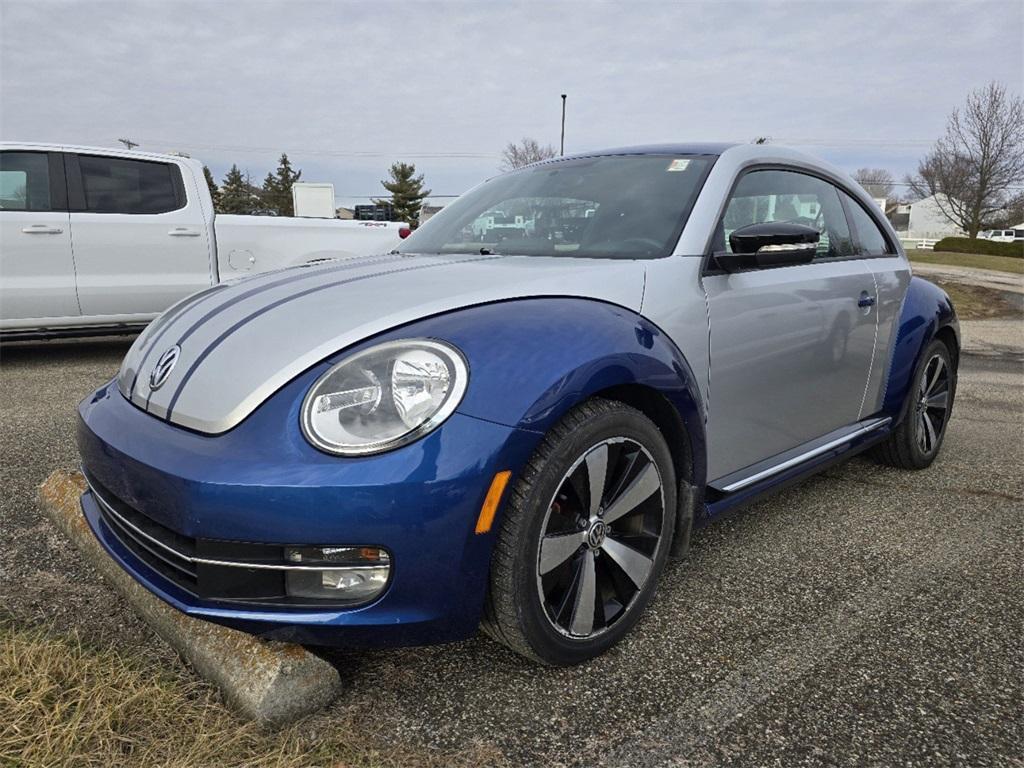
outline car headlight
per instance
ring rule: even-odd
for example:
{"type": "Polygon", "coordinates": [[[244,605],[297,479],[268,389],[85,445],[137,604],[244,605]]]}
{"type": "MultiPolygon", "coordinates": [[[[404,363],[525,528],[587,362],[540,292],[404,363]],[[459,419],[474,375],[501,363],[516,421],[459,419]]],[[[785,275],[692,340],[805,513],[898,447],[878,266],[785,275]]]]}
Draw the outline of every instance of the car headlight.
{"type": "Polygon", "coordinates": [[[458,407],[468,382],[468,369],[460,352],[452,345],[420,338],[383,343],[358,353],[337,364],[320,377],[307,394],[303,403],[301,424],[306,438],[319,449],[338,455],[366,455],[391,450],[424,436],[442,423],[458,407]]]}

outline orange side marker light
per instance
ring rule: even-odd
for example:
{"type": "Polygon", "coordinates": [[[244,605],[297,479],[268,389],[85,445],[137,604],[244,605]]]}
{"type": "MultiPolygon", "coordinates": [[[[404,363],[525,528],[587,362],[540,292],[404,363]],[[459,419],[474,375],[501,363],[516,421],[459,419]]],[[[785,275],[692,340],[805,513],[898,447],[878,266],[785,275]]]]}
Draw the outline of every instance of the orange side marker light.
{"type": "Polygon", "coordinates": [[[476,525],[475,534],[483,534],[489,532],[491,528],[504,491],[511,476],[511,470],[505,470],[495,474],[483,504],[476,525]]]}

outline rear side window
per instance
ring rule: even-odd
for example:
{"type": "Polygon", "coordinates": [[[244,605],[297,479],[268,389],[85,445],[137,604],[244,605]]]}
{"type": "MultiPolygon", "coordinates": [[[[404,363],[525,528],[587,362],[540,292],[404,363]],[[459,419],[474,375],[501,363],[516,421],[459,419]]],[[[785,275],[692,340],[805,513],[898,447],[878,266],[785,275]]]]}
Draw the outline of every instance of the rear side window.
{"type": "Polygon", "coordinates": [[[0,153],[0,210],[29,211],[51,211],[48,154],[41,152],[28,152],[6,151],[0,153]]]}
{"type": "Polygon", "coordinates": [[[890,248],[887,240],[877,224],[858,202],[844,192],[843,194],[859,246],[859,254],[869,256],[879,256],[894,252],[890,248]]]}
{"type": "Polygon", "coordinates": [[[158,214],[175,210],[183,206],[184,202],[177,190],[181,187],[180,172],[176,166],[165,163],[99,156],[79,155],[78,160],[81,176],[86,211],[98,213],[142,214],[158,214]]]}

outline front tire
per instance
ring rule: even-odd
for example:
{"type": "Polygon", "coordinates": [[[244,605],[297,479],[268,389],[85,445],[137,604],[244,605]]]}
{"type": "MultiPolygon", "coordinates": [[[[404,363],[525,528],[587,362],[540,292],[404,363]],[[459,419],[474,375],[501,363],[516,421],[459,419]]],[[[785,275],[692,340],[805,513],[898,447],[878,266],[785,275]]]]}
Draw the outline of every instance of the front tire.
{"type": "Polygon", "coordinates": [[[571,665],[593,658],[619,641],[633,626],[652,597],[670,549],[676,516],[676,479],[670,452],[661,432],[642,412],[621,403],[595,398],[573,409],[547,435],[509,495],[494,553],[482,629],[493,638],[526,657],[551,665],[571,665]]]}
{"type": "Polygon", "coordinates": [[[956,389],[957,373],[948,347],[941,340],[933,340],[925,351],[908,395],[907,411],[901,423],[887,439],[874,449],[874,456],[882,463],[902,469],[917,470],[926,468],[934,461],[942,445],[951,412],[956,389]]]}

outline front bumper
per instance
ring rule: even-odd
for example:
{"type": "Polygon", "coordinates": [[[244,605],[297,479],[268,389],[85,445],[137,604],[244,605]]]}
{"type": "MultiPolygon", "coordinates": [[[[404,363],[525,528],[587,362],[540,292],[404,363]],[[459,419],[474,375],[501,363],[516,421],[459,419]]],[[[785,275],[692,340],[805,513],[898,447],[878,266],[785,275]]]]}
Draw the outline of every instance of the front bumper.
{"type": "Polygon", "coordinates": [[[510,468],[516,475],[540,439],[537,433],[510,428],[458,413],[426,438],[387,454],[362,458],[331,457],[312,448],[300,434],[298,412],[303,394],[318,373],[315,369],[283,388],[236,429],[217,436],[200,435],[164,422],[127,403],[112,382],[79,405],[78,444],[86,474],[103,495],[184,540],[287,546],[347,545],[384,547],[391,555],[392,572],[385,592],[370,604],[350,609],[327,604],[271,605],[257,601],[204,597],[163,573],[130,549],[105,518],[92,490],[81,497],[84,516],[108,553],[148,590],[185,613],[270,638],[313,644],[357,646],[418,645],[462,639],[476,631],[482,609],[497,521],[489,534],[476,535],[473,528],[494,473],[510,468]]]}

